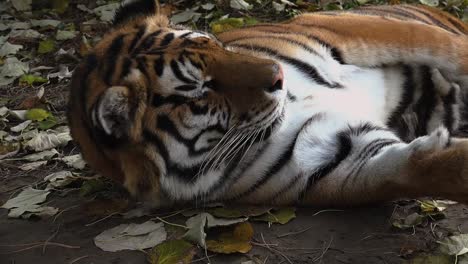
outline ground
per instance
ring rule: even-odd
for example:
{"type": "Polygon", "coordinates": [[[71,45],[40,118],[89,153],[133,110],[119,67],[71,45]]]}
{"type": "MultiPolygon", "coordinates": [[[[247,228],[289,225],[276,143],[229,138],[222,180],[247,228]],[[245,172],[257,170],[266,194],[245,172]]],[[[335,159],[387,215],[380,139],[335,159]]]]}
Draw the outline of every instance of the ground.
{"type": "MultiPolygon", "coordinates": [[[[57,152],[53,158],[38,158],[46,160],[43,165],[27,170],[20,167],[31,162],[23,159],[25,155],[41,151],[27,145],[40,133],[57,134],[58,127],[66,125],[65,113],[70,77],[64,69],[73,70],[79,60],[96,41],[107,27],[106,14],[95,9],[100,6],[107,6],[111,1],[88,1],[84,0],[52,1],[34,1],[32,13],[8,2],[0,3],[0,48],[7,39],[10,44],[23,46],[19,51],[0,52],[0,67],[4,68],[12,57],[28,64],[28,69],[15,75],[11,81],[0,86],[0,206],[29,186],[42,191],[47,184],[43,177],[59,171],[73,171],[75,180],[64,187],[55,187],[41,206],[47,205],[59,209],[51,215],[26,219],[8,217],[8,209],[0,209],[0,263],[146,263],[148,251],[127,250],[116,252],[106,252],[95,246],[94,238],[103,231],[123,223],[141,223],[151,219],[155,221],[165,220],[169,240],[181,237],[181,231],[170,227],[174,224],[184,224],[188,216],[183,216],[184,208],[162,211],[154,211],[142,217],[126,219],[121,214],[136,205],[119,187],[108,181],[96,177],[92,170],[64,162],[63,158],[79,154],[73,142],[54,145],[57,152]],[[44,108],[45,116],[32,118],[32,122],[20,131],[14,132],[12,128],[25,121],[14,117],[10,110],[28,110],[33,112],[44,108]],[[37,27],[13,24],[17,22],[30,23],[30,19],[56,19],[60,24],[37,27]],[[20,35],[31,28],[43,35],[39,37],[20,35]],[[61,30],[72,34],[62,39],[56,35],[61,30]],[[30,83],[21,77],[29,75],[34,80],[30,83]],[[9,111],[2,114],[2,106],[9,111]],[[32,132],[30,137],[20,137],[32,132]],[[43,65],[50,68],[36,68],[43,65]],[[37,76],[45,78],[42,82],[37,76]],[[59,72],[58,76],[49,75],[59,72]],[[1,36],[8,36],[4,41],[1,36]],[[15,29],[19,35],[14,36],[15,29]],[[43,88],[44,95],[39,94],[43,88]]],[[[191,261],[198,263],[238,263],[250,261],[254,263],[401,263],[407,261],[411,263],[430,263],[421,256],[441,256],[434,263],[455,263],[454,258],[441,255],[439,245],[447,236],[468,233],[468,207],[460,204],[451,204],[425,199],[420,201],[410,200],[358,208],[295,208],[295,217],[285,224],[261,222],[250,219],[255,234],[249,243],[254,247],[247,253],[223,254],[206,251],[194,245],[195,255],[191,261]]],[[[206,1],[196,9],[184,9],[196,7],[182,1],[174,1],[162,6],[165,13],[178,14],[177,21],[205,30],[219,31],[260,21],[282,20],[301,12],[324,9],[353,8],[365,2],[347,1],[343,2],[281,1],[251,1],[252,9],[234,8],[229,1],[206,1]],[[226,23],[219,20],[226,13],[235,18],[226,23]]],[[[462,17],[467,3],[463,1],[456,2],[440,2],[440,7],[462,17]]],[[[4,76],[0,76],[0,82],[4,80],[4,76]]],[[[390,1],[394,4],[400,1],[390,1]]]]}

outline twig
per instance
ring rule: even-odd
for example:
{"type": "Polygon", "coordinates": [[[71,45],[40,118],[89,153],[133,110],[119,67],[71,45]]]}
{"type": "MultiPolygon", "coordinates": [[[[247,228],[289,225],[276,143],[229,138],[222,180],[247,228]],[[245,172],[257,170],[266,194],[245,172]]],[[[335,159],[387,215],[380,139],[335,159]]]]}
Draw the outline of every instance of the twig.
{"type": "MultiPolygon", "coordinates": [[[[29,247],[17,250],[10,252],[4,253],[0,253],[0,255],[12,254],[22,252],[31,249],[43,246],[44,242],[41,242],[37,244],[29,247]]],[[[52,242],[48,242],[48,245],[53,246],[57,246],[67,248],[74,249],[81,248],[78,246],[73,246],[60,243],[52,242]]]]}
{"type": "Polygon", "coordinates": [[[291,232],[278,235],[277,234],[277,238],[281,238],[292,235],[297,235],[305,232],[312,228],[314,226],[311,226],[309,227],[299,231],[291,232]]]}
{"type": "Polygon", "coordinates": [[[326,210],[322,210],[317,212],[312,215],[313,216],[315,216],[325,212],[343,212],[346,210],[334,209],[324,209],[326,210]]]}
{"type": "Polygon", "coordinates": [[[42,253],[45,254],[45,251],[48,244],[50,240],[52,240],[58,233],[60,229],[60,223],[59,226],[57,228],[56,232],[55,232],[45,241],[43,246],[42,253]]]}
{"type": "Polygon", "coordinates": [[[332,242],[333,242],[333,238],[332,236],[328,244],[319,256],[313,260],[313,262],[320,261],[324,258],[323,257],[327,251],[328,251],[330,247],[332,242]]]}
{"type": "Polygon", "coordinates": [[[65,212],[80,206],[81,205],[73,205],[75,206],[71,206],[62,210],[57,214],[55,216],[52,222],[52,223],[56,223],[55,222],[59,216],[65,212]]]}
{"type": "Polygon", "coordinates": [[[208,256],[208,260],[211,256],[212,257],[216,256],[216,254],[213,254],[213,255],[202,257],[204,258],[195,259],[197,260],[192,260],[191,263],[194,263],[205,260],[205,258],[206,260],[208,256]]]}
{"type": "Polygon", "coordinates": [[[87,227],[91,226],[95,224],[105,220],[115,215],[119,214],[119,212],[115,212],[103,218],[97,220],[91,223],[84,225],[87,227]]]}
{"type": "Polygon", "coordinates": [[[262,244],[258,243],[255,243],[255,245],[262,247],[263,247],[274,253],[276,253],[282,256],[288,263],[293,264],[293,262],[284,254],[280,251],[273,248],[271,248],[262,244]]]}
{"type": "Polygon", "coordinates": [[[186,226],[177,224],[169,222],[159,217],[155,217],[154,219],[158,220],[166,224],[173,226],[180,227],[186,229],[190,229],[186,226]]]}
{"type": "Polygon", "coordinates": [[[90,257],[87,255],[83,256],[82,256],[70,261],[69,264],[72,264],[77,262],[85,258],[90,257]]]}

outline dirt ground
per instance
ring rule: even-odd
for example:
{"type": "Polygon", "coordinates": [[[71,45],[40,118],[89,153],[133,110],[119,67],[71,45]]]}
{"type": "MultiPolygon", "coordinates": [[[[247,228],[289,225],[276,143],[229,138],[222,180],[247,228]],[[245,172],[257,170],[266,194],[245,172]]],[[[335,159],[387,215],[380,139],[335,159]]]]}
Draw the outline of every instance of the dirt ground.
{"type": "MultiPolygon", "coordinates": [[[[197,254],[193,259],[192,263],[241,263],[247,261],[257,263],[402,263],[422,254],[432,254],[437,251],[439,241],[450,234],[468,233],[468,207],[459,204],[451,205],[444,211],[445,217],[437,220],[430,217],[410,228],[402,229],[393,226],[394,219],[407,217],[410,213],[421,211],[417,201],[401,201],[394,203],[370,207],[354,208],[297,208],[296,218],[284,225],[259,222],[252,222],[254,229],[254,247],[249,253],[226,255],[216,254],[198,249],[197,254]]],[[[18,219],[7,218],[7,209],[0,209],[0,264],[6,264],[101,263],[123,264],[128,263],[147,263],[145,252],[133,251],[105,252],[95,246],[93,242],[94,237],[103,231],[122,223],[141,223],[155,216],[166,216],[172,213],[168,211],[155,211],[152,215],[128,220],[113,212],[90,213],[90,205],[100,201],[127,201],[125,195],[112,189],[111,194],[80,195],[80,185],[73,185],[66,189],[52,193],[47,200],[47,205],[59,208],[59,214],[48,218],[18,219]]],[[[36,14],[34,18],[48,18],[59,19],[68,25],[72,22],[80,33],[74,38],[56,44],[65,50],[75,49],[76,53],[67,55],[64,60],[58,60],[53,53],[36,55],[38,40],[10,39],[12,43],[24,45],[24,52],[18,56],[31,61],[31,67],[44,66],[52,66],[54,71],[64,65],[73,70],[84,48],[81,37],[85,35],[90,41],[95,37],[100,35],[106,26],[100,23],[90,26],[82,27],[82,22],[93,18],[93,16],[75,8],[80,3],[91,9],[96,7],[95,1],[75,0],[70,2],[68,11],[60,15],[45,13],[36,14]]],[[[68,168],[58,161],[50,161],[39,169],[28,171],[17,169],[23,162],[14,160],[0,162],[0,205],[19,193],[23,187],[41,185],[45,175],[68,168]]],[[[69,79],[53,80],[45,84],[44,100],[48,102],[48,108],[59,120],[64,120],[67,100],[69,79]]],[[[15,83],[11,85],[0,87],[0,106],[6,106],[11,109],[17,109],[25,99],[36,94],[39,86],[27,87],[15,83]]],[[[60,155],[68,155],[77,153],[76,147],[71,143],[59,149],[60,155]]],[[[24,21],[30,18],[20,13],[7,11],[15,20],[24,21]]],[[[186,218],[178,215],[163,219],[176,223],[184,223],[186,218]]],[[[55,33],[54,29],[39,30],[50,37],[55,33]]],[[[94,175],[90,170],[79,172],[87,176],[94,175]]],[[[0,128],[5,130],[18,123],[13,123],[0,128]]]]}

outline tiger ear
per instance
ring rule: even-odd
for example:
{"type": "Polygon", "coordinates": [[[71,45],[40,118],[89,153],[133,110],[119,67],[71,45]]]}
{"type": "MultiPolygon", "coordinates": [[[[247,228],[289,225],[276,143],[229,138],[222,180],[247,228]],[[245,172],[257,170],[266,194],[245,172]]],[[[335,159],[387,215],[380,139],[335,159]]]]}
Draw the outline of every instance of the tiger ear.
{"type": "Polygon", "coordinates": [[[119,8],[116,12],[113,21],[113,25],[116,26],[126,22],[133,19],[140,17],[152,16],[158,14],[159,14],[159,0],[124,0],[119,8]]]}
{"type": "Polygon", "coordinates": [[[118,139],[124,139],[129,137],[131,124],[130,117],[131,107],[129,97],[129,88],[122,86],[114,86],[107,89],[100,97],[92,110],[92,121],[94,126],[105,133],[108,136],[118,139]]]}

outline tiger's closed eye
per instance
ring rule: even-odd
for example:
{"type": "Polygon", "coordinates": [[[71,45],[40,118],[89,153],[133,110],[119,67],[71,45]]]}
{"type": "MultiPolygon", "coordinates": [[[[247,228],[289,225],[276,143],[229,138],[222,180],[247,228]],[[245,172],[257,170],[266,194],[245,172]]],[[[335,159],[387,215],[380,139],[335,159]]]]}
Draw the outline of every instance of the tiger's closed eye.
{"type": "Polygon", "coordinates": [[[212,90],[216,90],[216,86],[214,80],[212,80],[204,82],[203,87],[204,87],[208,88],[212,90]]]}
{"type": "Polygon", "coordinates": [[[175,86],[175,90],[188,92],[188,91],[192,91],[197,89],[198,87],[194,85],[181,85],[176,87],[175,86]]]}

